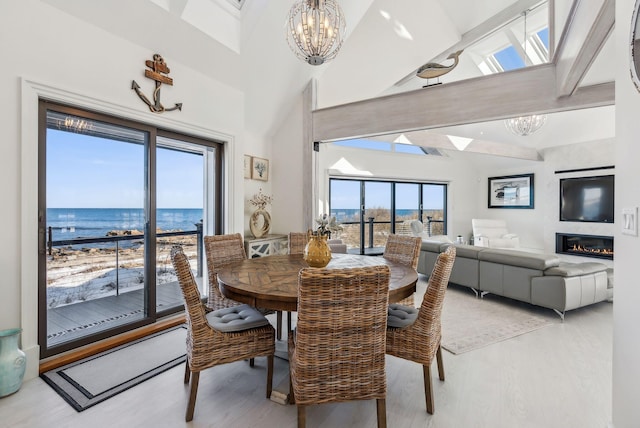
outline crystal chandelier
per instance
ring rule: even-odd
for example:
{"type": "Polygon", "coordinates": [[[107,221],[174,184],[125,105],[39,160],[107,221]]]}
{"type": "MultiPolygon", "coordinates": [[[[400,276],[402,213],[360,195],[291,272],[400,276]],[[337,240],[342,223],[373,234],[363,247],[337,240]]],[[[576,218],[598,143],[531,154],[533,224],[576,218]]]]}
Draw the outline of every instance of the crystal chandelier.
{"type": "Polygon", "coordinates": [[[505,124],[506,128],[514,134],[520,136],[526,136],[535,132],[541,128],[546,121],[547,117],[546,115],[533,115],[529,116],[523,116],[507,119],[505,120],[505,124]]]}
{"type": "Polygon", "coordinates": [[[287,41],[291,49],[297,57],[312,65],[320,65],[336,56],[342,44],[346,26],[342,10],[335,0],[296,0],[289,12],[285,27],[287,41]]]}

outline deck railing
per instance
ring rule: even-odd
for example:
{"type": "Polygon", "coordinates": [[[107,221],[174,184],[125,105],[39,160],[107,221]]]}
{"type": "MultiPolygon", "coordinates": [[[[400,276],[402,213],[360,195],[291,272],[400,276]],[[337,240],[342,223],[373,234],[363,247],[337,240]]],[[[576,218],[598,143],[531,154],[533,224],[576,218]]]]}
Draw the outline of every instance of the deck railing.
{"type": "MultiPolygon", "coordinates": [[[[360,230],[360,221],[344,221],[340,223],[342,230],[340,237],[347,245],[350,248],[365,248],[384,247],[387,235],[391,232],[391,221],[385,220],[375,221],[375,217],[367,217],[364,230],[360,230]]],[[[439,235],[444,234],[444,220],[437,220],[427,216],[427,220],[424,225],[424,231],[427,232],[427,236],[439,235]]],[[[396,221],[396,225],[395,232],[401,234],[411,234],[410,229],[403,230],[401,226],[404,220],[402,221],[396,221]]]]}
{"type": "MultiPolygon", "coordinates": [[[[122,279],[121,270],[126,268],[130,276],[133,270],[144,267],[144,252],[142,248],[144,242],[145,234],[131,235],[125,235],[57,240],[52,240],[52,228],[48,227],[47,252],[49,256],[48,270],[51,275],[49,282],[56,281],[61,282],[61,275],[66,275],[71,285],[76,284],[80,285],[89,278],[88,273],[108,266],[111,270],[115,270],[115,278],[109,282],[109,286],[115,289],[115,295],[119,295],[122,279]],[[112,252],[115,259],[115,266],[111,263],[104,263],[102,259],[109,258],[112,252]],[[66,273],[53,275],[53,266],[60,271],[66,268],[66,273]],[[121,255],[122,250],[129,250],[126,258],[121,255]],[[74,275],[79,275],[80,281],[73,279],[74,275]],[[107,248],[99,246],[106,243],[107,248]],[[130,245],[122,245],[123,241],[130,245]],[[60,263],[54,263],[61,258],[60,263]]],[[[179,237],[195,237],[195,244],[190,238],[187,246],[195,245],[196,251],[196,275],[200,277],[203,273],[203,230],[202,223],[196,223],[196,230],[161,232],[156,233],[156,271],[164,271],[172,269],[169,259],[170,247],[177,242],[184,243],[179,237]]],[[[131,277],[123,278],[131,283],[131,277]]]]}

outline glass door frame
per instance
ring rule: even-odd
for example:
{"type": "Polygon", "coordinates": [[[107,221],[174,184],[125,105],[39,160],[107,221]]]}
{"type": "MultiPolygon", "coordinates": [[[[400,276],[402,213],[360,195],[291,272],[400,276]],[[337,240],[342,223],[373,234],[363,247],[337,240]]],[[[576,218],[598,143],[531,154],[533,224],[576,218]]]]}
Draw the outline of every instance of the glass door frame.
{"type": "Polygon", "coordinates": [[[205,172],[203,217],[211,221],[205,221],[208,229],[203,233],[217,233],[222,230],[223,220],[223,165],[224,147],[223,143],[167,130],[149,125],[51,101],[40,99],[38,106],[38,275],[38,342],[40,346],[40,357],[44,358],[74,349],[138,328],[155,323],[161,317],[182,311],[181,307],[158,312],[156,308],[156,208],[156,145],[157,137],[165,137],[205,146],[216,147],[215,155],[206,159],[205,172]],[[49,110],[146,132],[147,138],[144,144],[145,157],[144,174],[145,245],[144,256],[144,317],[140,320],[94,333],[75,340],[52,346],[47,345],[47,316],[46,209],[46,164],[47,110],[49,110]]]}

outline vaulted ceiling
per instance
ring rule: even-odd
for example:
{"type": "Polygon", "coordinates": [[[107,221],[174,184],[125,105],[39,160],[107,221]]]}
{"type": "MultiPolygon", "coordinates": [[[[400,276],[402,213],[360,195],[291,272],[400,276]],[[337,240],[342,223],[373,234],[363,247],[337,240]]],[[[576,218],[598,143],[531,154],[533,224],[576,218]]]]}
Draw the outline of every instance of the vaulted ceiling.
{"type": "MultiPolygon", "coordinates": [[[[347,38],[337,58],[322,66],[314,67],[300,61],[291,53],[284,37],[284,20],[293,1],[245,0],[240,10],[229,0],[162,0],[91,2],[84,0],[41,0],[86,22],[148,49],[245,93],[245,121],[248,132],[269,136],[278,128],[311,78],[318,81],[318,107],[322,108],[420,89],[420,79],[406,78],[421,65],[432,60],[443,60],[447,53],[458,47],[469,49],[464,55],[472,56],[471,45],[478,34],[508,15],[532,8],[540,0],[360,0],[356,1],[340,0],[347,22],[347,38]]],[[[613,50],[608,37],[612,23],[613,0],[591,0],[579,2],[557,1],[552,18],[557,56],[553,65],[557,81],[556,93],[568,98],[585,86],[613,82],[613,50]]],[[[613,137],[614,108],[603,101],[604,107],[551,115],[543,130],[524,139],[507,134],[501,121],[471,120],[482,124],[459,126],[460,120],[450,122],[457,127],[445,131],[479,139],[477,132],[483,132],[482,138],[539,149],[549,144],[563,144],[613,137]]],[[[444,88],[451,82],[470,78],[478,69],[466,64],[450,76],[441,78],[444,88]]],[[[525,90],[521,97],[530,96],[531,88],[525,90]]],[[[494,119],[501,119],[503,115],[497,112],[494,119]]]]}

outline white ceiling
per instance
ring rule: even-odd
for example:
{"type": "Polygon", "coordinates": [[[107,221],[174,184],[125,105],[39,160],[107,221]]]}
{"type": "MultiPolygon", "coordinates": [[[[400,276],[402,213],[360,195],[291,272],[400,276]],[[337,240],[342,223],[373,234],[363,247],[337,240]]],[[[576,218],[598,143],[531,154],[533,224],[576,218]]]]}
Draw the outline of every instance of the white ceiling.
{"type": "MultiPolygon", "coordinates": [[[[226,0],[115,0],[99,2],[81,0],[41,0],[102,29],[182,64],[245,93],[247,131],[261,135],[271,135],[279,126],[310,79],[315,77],[318,82],[318,106],[323,107],[371,98],[394,92],[414,89],[425,83],[416,77],[401,87],[395,84],[419,67],[458,43],[463,35],[509,6],[527,0],[361,0],[355,1],[339,0],[346,18],[348,36],[336,60],[316,68],[300,61],[291,53],[284,37],[284,20],[293,1],[246,0],[240,11],[226,0]],[[159,27],[172,31],[156,31],[159,27]]],[[[501,121],[455,127],[439,131],[448,134],[504,142],[538,148],[614,137],[614,106],[595,109],[552,114],[540,132],[527,137],[517,137],[507,132],[501,121]]],[[[609,40],[593,64],[582,83],[589,84],[613,81],[613,46],[609,40]]],[[[471,49],[461,57],[461,65],[449,76],[452,80],[466,78],[478,70],[468,64],[463,65],[464,55],[472,55],[471,49]]]]}

